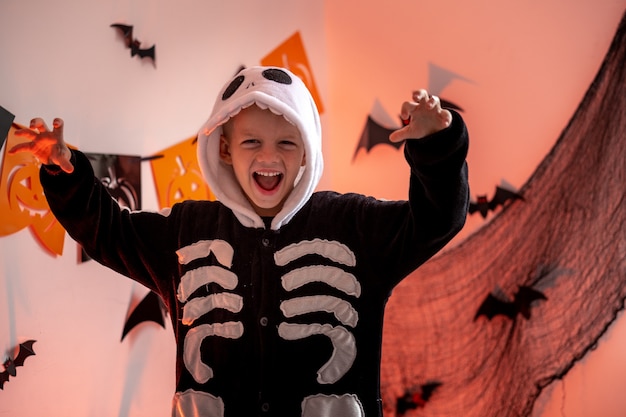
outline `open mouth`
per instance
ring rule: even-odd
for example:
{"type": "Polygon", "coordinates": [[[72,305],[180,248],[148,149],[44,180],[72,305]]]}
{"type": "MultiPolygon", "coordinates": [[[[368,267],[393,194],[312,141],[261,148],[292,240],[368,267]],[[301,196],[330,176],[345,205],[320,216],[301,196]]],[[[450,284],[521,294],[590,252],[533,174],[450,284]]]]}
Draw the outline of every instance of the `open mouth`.
{"type": "Polygon", "coordinates": [[[279,185],[283,178],[283,174],[279,172],[274,171],[272,172],[255,172],[253,175],[255,180],[259,187],[265,191],[272,191],[276,189],[279,185]]]}

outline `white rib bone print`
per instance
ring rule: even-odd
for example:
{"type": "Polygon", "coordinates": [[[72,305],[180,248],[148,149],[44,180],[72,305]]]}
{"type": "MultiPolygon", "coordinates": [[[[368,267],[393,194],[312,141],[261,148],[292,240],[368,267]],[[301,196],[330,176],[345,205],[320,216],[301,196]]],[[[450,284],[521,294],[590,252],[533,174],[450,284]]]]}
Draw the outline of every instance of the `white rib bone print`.
{"type": "MultiPolygon", "coordinates": [[[[232,265],[233,247],[223,240],[208,240],[194,243],[177,251],[179,262],[184,265],[213,253],[220,265],[202,266],[188,271],[181,279],[177,292],[178,301],[184,303],[182,325],[192,326],[184,340],[184,364],[197,383],[204,383],[213,378],[213,369],[201,360],[198,353],[203,340],[208,337],[218,337],[236,339],[243,335],[244,329],[241,321],[194,325],[195,321],[212,310],[220,308],[237,314],[242,310],[244,301],[241,296],[232,292],[238,285],[239,278],[229,269],[232,265]],[[224,290],[204,296],[191,296],[196,290],[208,284],[216,284],[224,290]]],[[[329,312],[342,324],[336,326],[326,323],[316,323],[300,324],[284,322],[279,324],[278,335],[286,340],[304,339],[314,335],[323,335],[329,338],[333,347],[333,353],[327,362],[318,370],[317,381],[321,384],[332,384],[340,380],[352,367],[357,354],[355,339],[349,328],[354,328],[358,322],[358,313],[348,300],[328,294],[319,294],[292,298],[282,301],[280,308],[285,318],[291,318],[313,312],[329,312]]],[[[353,275],[334,265],[313,265],[291,270],[281,277],[281,285],[288,293],[313,282],[323,283],[351,297],[358,298],[361,294],[361,286],[353,275]]],[[[277,266],[284,266],[306,255],[319,255],[338,265],[353,266],[357,263],[354,253],[340,242],[317,239],[290,245],[275,253],[274,258],[277,266]]],[[[358,398],[352,394],[332,395],[315,394],[302,399],[302,416],[328,416],[329,410],[340,411],[346,417],[362,416],[362,407],[358,398]]],[[[220,398],[190,389],[177,395],[177,409],[181,411],[202,403],[207,410],[211,408],[216,415],[223,415],[224,405],[220,398]]]]}
{"type": "MultiPolygon", "coordinates": [[[[238,277],[232,272],[225,268],[231,268],[234,250],[231,245],[222,240],[203,240],[177,250],[180,264],[188,264],[194,260],[204,258],[213,252],[220,265],[204,266],[189,270],[181,279],[177,292],[177,298],[184,303],[182,324],[188,326],[193,325],[194,321],[209,312],[220,308],[236,313],[240,312],[243,306],[243,299],[240,295],[225,291],[189,299],[192,294],[200,287],[213,283],[217,284],[225,290],[234,290],[238,283],[238,277]]],[[[234,339],[240,338],[243,334],[243,324],[239,321],[222,323],[203,324],[190,329],[185,338],[184,347],[184,362],[187,369],[198,383],[204,383],[213,377],[213,369],[202,361],[199,352],[202,341],[207,337],[213,336],[234,339]]]]}
{"type": "MultiPolygon", "coordinates": [[[[283,322],[278,326],[279,335],[286,340],[294,340],[306,338],[316,334],[326,335],[331,341],[333,346],[333,355],[318,371],[317,381],[321,384],[331,384],[337,382],[351,367],[356,356],[356,346],[353,334],[342,325],[334,327],[329,324],[314,323],[308,324],[296,324],[283,322]]],[[[360,285],[354,276],[336,267],[319,265],[319,266],[295,269],[285,274],[282,278],[283,289],[289,291],[312,282],[323,282],[352,296],[360,297],[360,285]]],[[[332,313],[342,324],[354,328],[358,321],[358,312],[345,300],[325,294],[293,298],[282,302],[280,308],[286,318],[292,317],[316,311],[332,313]]],[[[276,265],[283,266],[303,256],[313,254],[320,255],[335,262],[348,266],[354,266],[356,262],[355,256],[351,250],[340,242],[317,239],[309,241],[303,241],[290,245],[275,253],[276,265]]]]}

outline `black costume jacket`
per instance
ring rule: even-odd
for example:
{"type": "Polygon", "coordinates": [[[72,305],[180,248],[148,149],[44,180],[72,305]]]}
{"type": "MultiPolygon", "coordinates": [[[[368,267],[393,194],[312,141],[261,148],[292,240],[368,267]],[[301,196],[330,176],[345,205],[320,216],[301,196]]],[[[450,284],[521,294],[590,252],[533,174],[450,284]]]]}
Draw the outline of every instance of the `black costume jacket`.
{"type": "Polygon", "coordinates": [[[288,223],[277,230],[244,227],[221,202],[187,201],[174,205],[167,213],[131,212],[118,206],[93,175],[88,159],[78,151],[73,151],[74,173],[68,175],[48,166],[41,169],[41,180],[52,211],[73,238],[98,262],[145,285],[160,295],[169,310],[177,344],[176,391],[172,414],[178,416],[326,416],[347,417],[383,415],[380,397],[380,364],[384,306],[396,284],[441,249],[464,225],[469,197],[465,159],[468,145],[467,131],[459,115],[454,113],[452,126],[431,136],[406,142],[404,153],[411,168],[409,201],[383,201],[360,195],[317,191],[288,223]]]}

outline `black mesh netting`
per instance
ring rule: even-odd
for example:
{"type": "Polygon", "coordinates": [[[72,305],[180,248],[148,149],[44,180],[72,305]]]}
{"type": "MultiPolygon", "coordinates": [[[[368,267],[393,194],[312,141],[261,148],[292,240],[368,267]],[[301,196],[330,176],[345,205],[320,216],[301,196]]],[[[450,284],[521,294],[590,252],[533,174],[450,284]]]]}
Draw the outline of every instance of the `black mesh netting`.
{"type": "Polygon", "coordinates": [[[556,378],[562,377],[599,339],[623,307],[626,294],[626,82],[626,14],[622,20],[600,70],[574,115],[551,151],[519,192],[524,199],[510,202],[483,227],[459,244],[444,251],[420,268],[396,288],[387,308],[384,335],[381,387],[386,415],[490,417],[528,416],[541,390],[556,378]],[[539,292],[547,297],[530,303],[529,317],[523,310],[511,318],[505,314],[475,316],[489,293],[512,300],[520,285],[539,292]]]}

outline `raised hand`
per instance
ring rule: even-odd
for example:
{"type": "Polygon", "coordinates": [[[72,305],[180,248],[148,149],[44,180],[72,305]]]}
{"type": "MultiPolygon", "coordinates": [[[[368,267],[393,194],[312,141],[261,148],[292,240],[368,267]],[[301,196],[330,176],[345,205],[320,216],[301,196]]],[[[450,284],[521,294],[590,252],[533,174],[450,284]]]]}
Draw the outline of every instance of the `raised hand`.
{"type": "Polygon", "coordinates": [[[452,115],[447,109],[442,109],[440,101],[437,96],[430,96],[426,90],[421,89],[413,92],[413,101],[407,101],[402,104],[400,117],[408,123],[405,126],[391,133],[389,140],[395,142],[400,142],[406,139],[420,139],[444,129],[448,127],[452,121],[452,115]]]}
{"type": "Polygon", "coordinates": [[[53,124],[53,130],[49,130],[42,118],[33,118],[30,123],[30,128],[15,130],[15,136],[22,137],[28,140],[28,142],[19,143],[10,149],[8,153],[28,152],[32,153],[41,163],[58,165],[62,170],[68,173],[73,172],[74,168],[70,160],[72,154],[63,139],[63,120],[59,118],[54,119],[53,124]]]}

